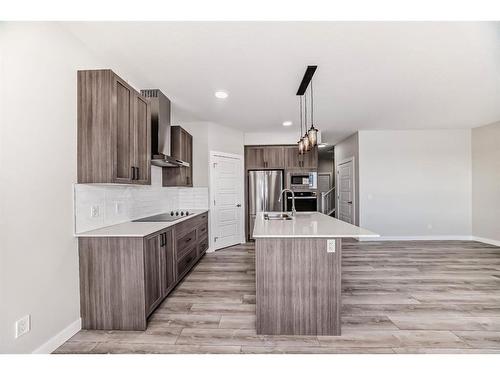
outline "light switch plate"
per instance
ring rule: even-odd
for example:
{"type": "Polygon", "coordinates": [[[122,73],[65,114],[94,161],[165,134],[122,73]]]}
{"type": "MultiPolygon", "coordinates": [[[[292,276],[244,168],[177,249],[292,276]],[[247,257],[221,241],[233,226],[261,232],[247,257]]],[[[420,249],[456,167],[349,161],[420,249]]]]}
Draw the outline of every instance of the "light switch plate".
{"type": "Polygon", "coordinates": [[[335,253],[336,249],[336,240],[327,240],[327,252],[330,253],[335,253]]]}

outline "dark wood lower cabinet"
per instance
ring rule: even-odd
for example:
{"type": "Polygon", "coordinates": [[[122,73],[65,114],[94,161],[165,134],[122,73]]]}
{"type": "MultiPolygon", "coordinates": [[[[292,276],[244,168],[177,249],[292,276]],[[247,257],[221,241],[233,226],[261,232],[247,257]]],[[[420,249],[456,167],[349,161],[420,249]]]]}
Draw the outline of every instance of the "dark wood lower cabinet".
{"type": "Polygon", "coordinates": [[[149,316],[163,300],[202,257],[208,248],[208,214],[204,213],[176,225],[142,238],[138,237],[80,237],[79,242],[81,315],[83,329],[125,330],[145,330],[149,316]]]}

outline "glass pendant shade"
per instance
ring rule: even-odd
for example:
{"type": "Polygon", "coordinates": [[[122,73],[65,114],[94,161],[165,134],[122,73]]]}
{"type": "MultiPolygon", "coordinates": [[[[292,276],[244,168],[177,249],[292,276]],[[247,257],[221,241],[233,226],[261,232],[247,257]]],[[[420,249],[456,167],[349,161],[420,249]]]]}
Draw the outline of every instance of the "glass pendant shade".
{"type": "Polygon", "coordinates": [[[299,154],[303,154],[304,152],[304,146],[303,139],[302,139],[298,142],[298,146],[299,154]]]}
{"type": "Polygon", "coordinates": [[[314,147],[317,143],[317,133],[318,131],[315,127],[314,129],[314,125],[311,125],[311,127],[308,132],[307,135],[308,140],[311,147],[314,147]]]}
{"type": "Polygon", "coordinates": [[[310,143],[307,132],[305,133],[302,139],[304,150],[304,152],[308,152],[309,151],[311,147],[310,148],[310,143]]]}

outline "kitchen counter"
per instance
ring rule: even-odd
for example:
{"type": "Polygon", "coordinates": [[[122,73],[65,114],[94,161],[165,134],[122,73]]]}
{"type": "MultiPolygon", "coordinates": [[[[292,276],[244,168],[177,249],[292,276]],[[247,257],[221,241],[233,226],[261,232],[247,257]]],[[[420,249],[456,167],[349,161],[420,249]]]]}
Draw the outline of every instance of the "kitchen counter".
{"type": "Polygon", "coordinates": [[[292,220],[264,220],[264,213],[257,214],[255,224],[253,235],[254,238],[356,238],[379,237],[379,235],[370,231],[326,215],[318,212],[297,212],[292,220]]]}
{"type": "Polygon", "coordinates": [[[156,232],[180,223],[188,219],[192,218],[208,211],[209,210],[189,210],[190,214],[189,215],[177,220],[168,222],[127,222],[97,229],[85,232],[77,233],[74,235],[77,237],[144,237],[156,232]]]}

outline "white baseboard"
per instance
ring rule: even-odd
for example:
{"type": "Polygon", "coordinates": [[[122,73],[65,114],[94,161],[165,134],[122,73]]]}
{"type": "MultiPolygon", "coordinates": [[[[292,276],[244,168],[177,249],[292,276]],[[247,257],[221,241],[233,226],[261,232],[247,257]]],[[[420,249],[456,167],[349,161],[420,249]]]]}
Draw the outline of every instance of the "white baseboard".
{"type": "Polygon", "coordinates": [[[368,238],[359,238],[359,241],[365,242],[366,241],[469,241],[474,240],[474,237],[469,235],[462,236],[460,235],[437,235],[435,236],[384,236],[368,238]]]}
{"type": "Polygon", "coordinates": [[[33,351],[33,354],[49,354],[51,353],[65,342],[74,335],[81,330],[81,318],[79,318],[47,341],[39,347],[33,351]]]}
{"type": "Polygon", "coordinates": [[[472,236],[472,238],[473,240],[488,244],[495,246],[499,246],[500,248],[500,242],[499,240],[495,240],[482,237],[474,236],[472,236]]]}

